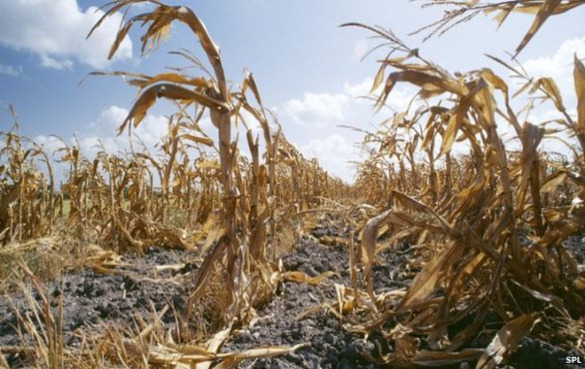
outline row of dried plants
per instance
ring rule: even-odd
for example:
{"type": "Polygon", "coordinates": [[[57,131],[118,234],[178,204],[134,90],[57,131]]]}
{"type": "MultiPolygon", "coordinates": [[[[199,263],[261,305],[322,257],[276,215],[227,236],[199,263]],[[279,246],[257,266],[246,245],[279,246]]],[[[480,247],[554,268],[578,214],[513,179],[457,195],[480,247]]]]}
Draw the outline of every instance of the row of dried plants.
{"type": "MultiPolygon", "coordinates": [[[[0,157],[4,164],[0,169],[0,234],[3,254],[12,258],[14,270],[4,265],[2,274],[14,273],[20,268],[35,282],[30,266],[20,261],[19,245],[44,237],[68,237],[81,245],[94,244],[118,252],[142,252],[151,245],[186,248],[200,256],[201,264],[190,280],[187,316],[188,332],[181,337],[185,342],[171,342],[151,335],[152,328],[133,337],[117,332],[92,345],[100,350],[113,363],[144,366],[173,364],[177,367],[209,366],[212,361],[221,361],[220,367],[233,367],[246,357],[270,356],[289,352],[291,348],[273,348],[236,355],[217,354],[220,345],[232,329],[246,324],[255,317],[255,308],[269,298],[282,278],[276,258],[292,245],[301,217],[293,216],[317,207],[329,195],[343,193],[347,187],[341,180],[329,176],[316,161],[307,159],[282,133],[276,117],[263,104],[260,92],[253,75],[247,72],[241,84],[232,85],[227,79],[218,47],[195,12],[185,6],[168,6],[158,1],[118,0],[104,6],[104,15],[95,25],[88,37],[110,16],[139,3],[150,3],[148,11],[126,19],[112,45],[109,58],[114,56],[121,42],[135,23],[144,26],[142,53],[152,52],[168,34],[174,21],[184,24],[193,33],[207,60],[203,62],[193,53],[184,50],[171,53],[190,64],[188,68],[172,68],[153,76],[131,72],[91,73],[126,77],[129,84],[138,88],[139,97],[118,130],[121,134],[139,126],[157,99],[169,100],[177,110],[168,118],[168,133],[160,143],[158,152],[152,153],[134,140],[130,141],[130,154],[112,154],[102,146],[94,159],[84,156],[78,143],[70,144],[61,139],[61,148],[52,154],[18,133],[18,121],[13,130],[2,134],[4,145],[0,157]],[[69,167],[64,183],[55,185],[54,160],[69,167]],[[213,125],[214,133],[207,133],[200,127],[207,117],[213,125]],[[42,161],[47,169],[38,167],[42,161]],[[260,135],[252,128],[259,127],[260,135]]],[[[45,324],[21,316],[21,325],[30,330],[59,326],[48,311],[45,324]]],[[[53,352],[53,341],[37,340],[36,347],[24,350],[42,362],[41,352],[53,352]]],[[[52,356],[45,361],[49,367],[62,367],[73,363],[53,362],[52,356]]],[[[92,356],[90,363],[103,366],[102,356],[92,356]]],[[[72,359],[60,342],[57,348],[64,358],[72,359]]]]}
{"type": "MultiPolygon", "coordinates": [[[[54,179],[50,153],[18,134],[18,128],[3,134],[0,200],[0,236],[6,247],[66,230],[72,237],[122,250],[142,250],[152,243],[191,249],[203,259],[190,284],[188,326],[199,331],[182,334],[180,343],[164,337],[155,311],[152,323],[133,333],[112,330],[91,346],[102,348],[89,362],[141,366],[208,367],[212,361],[223,361],[219,367],[234,367],[245,358],[289,353],[294,348],[270,348],[238,354],[218,354],[219,347],[234,328],[254,319],[256,307],[267,300],[283,277],[276,262],[287,230],[298,228],[299,215],[308,214],[321,205],[347,209],[343,217],[350,231],[349,251],[352,287],[338,288],[338,308],[349,330],[367,335],[379,331],[396,349],[370,360],[393,367],[442,366],[475,359],[478,368],[495,368],[516,348],[521,338],[532,332],[557,343],[580,343],[568,325],[583,326],[578,321],[585,309],[585,276],[563,242],[582,230],[585,220],[583,216],[585,128],[585,68],[580,60],[573,61],[578,117],[571,115],[553,78],[532,78],[518,65],[489,57],[523,83],[515,93],[493,70],[486,68],[453,75],[408,46],[388,30],[356,23],[347,25],[366,29],[392,50],[381,61],[371,92],[377,92],[376,107],[381,110],[397,83],[407,83],[419,89],[408,109],[384,121],[376,132],[365,132],[363,145],[370,155],[360,164],[355,185],[350,189],[321,169],[316,161],[308,160],[283,136],[275,116],[265,108],[254,77],[248,72],[240,85],[228,83],[219,50],[196,13],[184,6],[167,6],[158,1],[119,0],[106,5],[104,18],[142,2],[149,2],[154,8],[125,21],[110,51],[111,58],[134,24],[143,25],[142,52],[150,52],[169,34],[173,20],[184,24],[193,32],[207,59],[207,64],[188,51],[175,52],[195,68],[173,68],[154,76],[124,72],[108,73],[125,77],[140,90],[138,99],[120,128],[120,132],[137,127],[158,98],[169,100],[177,107],[158,156],[133,148],[127,157],[101,151],[93,161],[82,156],[79,145],[63,145],[59,160],[70,165],[68,179],[58,191],[54,179]],[[413,245],[424,266],[406,291],[375,292],[372,273],[382,236],[385,245],[402,241],[413,245]],[[528,116],[535,103],[552,105],[561,118],[538,125],[519,116],[528,116]],[[543,140],[554,140],[566,144],[574,157],[540,150],[543,140]],[[205,116],[211,120],[216,133],[207,135],[200,127],[205,116]],[[514,109],[512,100],[528,95],[526,109],[514,109]],[[478,338],[489,334],[491,341],[487,347],[477,347],[478,338]],[[358,267],[362,267],[366,291],[360,291],[358,267]],[[499,324],[497,331],[485,331],[487,320],[499,324]],[[215,313],[213,322],[201,320],[210,311],[215,313]],[[255,136],[251,123],[259,125],[262,134],[255,136]],[[246,156],[238,135],[244,132],[246,156]],[[360,201],[348,206],[347,195],[360,201]],[[41,162],[47,167],[43,172],[35,166],[41,162]]],[[[439,34],[482,13],[496,13],[500,25],[515,11],[535,14],[535,20],[515,52],[520,53],[549,17],[578,7],[583,1],[527,0],[499,2],[434,0],[422,5],[451,7],[440,21],[420,31],[439,34]]],[[[69,358],[56,335],[60,323],[45,312],[45,331],[27,353],[53,367],[64,366],[53,357],[69,358]]],[[[32,337],[43,322],[22,316],[21,323],[32,337]]],[[[16,262],[25,275],[35,280],[25,263],[16,262]]]]}
{"type": "MultiPolygon", "coordinates": [[[[489,67],[454,75],[424,57],[418,49],[411,48],[389,30],[357,23],[344,25],[365,29],[391,50],[382,59],[372,87],[378,109],[382,108],[398,84],[409,84],[417,89],[409,108],[383,121],[375,132],[366,131],[362,145],[368,156],[360,163],[354,192],[363,195],[361,208],[368,209],[368,218],[357,212],[348,214],[348,228],[360,230],[361,251],[358,262],[351,262],[352,276],[362,267],[366,291],[360,293],[357,281],[339,297],[339,311],[345,313],[346,329],[366,335],[381,332],[396,350],[371,358],[374,362],[395,367],[438,366],[476,360],[478,368],[493,368],[505,361],[526,335],[532,333],[551,342],[584,351],[580,338],[585,304],[584,275],[573,255],[562,243],[581,233],[584,227],[585,155],[585,66],[576,56],[574,62],[574,79],[577,117],[565,104],[558,86],[552,78],[531,78],[519,63],[489,56],[490,61],[521,83],[516,91],[489,67]],[[425,262],[407,291],[375,292],[371,269],[382,245],[404,242],[416,248],[415,254],[425,262]],[[532,113],[540,105],[557,110],[559,119],[536,123],[532,113]],[[543,151],[541,144],[554,139],[567,154],[543,151]],[[525,108],[514,109],[513,100],[527,103],[525,108]]],[[[514,11],[536,14],[534,22],[516,50],[516,54],[522,50],[549,17],[583,5],[583,1],[518,1],[494,2],[437,0],[424,2],[424,6],[447,6],[444,18],[426,28],[434,36],[481,13],[495,13],[500,24],[514,11]]]]}

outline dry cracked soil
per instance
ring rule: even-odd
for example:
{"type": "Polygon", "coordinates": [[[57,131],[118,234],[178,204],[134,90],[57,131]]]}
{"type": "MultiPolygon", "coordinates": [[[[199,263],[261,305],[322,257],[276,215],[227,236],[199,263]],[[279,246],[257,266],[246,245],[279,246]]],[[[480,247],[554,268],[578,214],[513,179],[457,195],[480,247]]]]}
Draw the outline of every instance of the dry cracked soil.
{"type": "MultiPolygon", "coordinates": [[[[372,356],[390,351],[394,347],[380,334],[373,334],[367,339],[344,330],[339,318],[323,307],[324,303],[336,301],[335,283],[350,286],[347,249],[335,244],[327,246],[318,242],[319,237],[339,235],[339,231],[333,227],[318,227],[312,230],[312,237],[305,237],[289,254],[282,256],[282,263],[285,271],[301,271],[314,277],[330,270],[337,274],[317,286],[283,281],[273,299],[257,310],[258,318],[252,326],[237,331],[225,342],[222,351],[227,352],[274,345],[293,345],[304,343],[309,345],[291,354],[275,358],[244,361],[241,368],[378,368],[364,359],[363,352],[372,356]]],[[[47,284],[47,291],[53,298],[63,295],[63,329],[66,343],[76,329],[88,330],[97,329],[105,322],[132,325],[136,313],[147,319],[153,310],[159,311],[167,304],[171,304],[180,312],[184,309],[187,293],[183,283],[177,283],[177,276],[185,275],[197,268],[196,263],[184,262],[194,257],[190,252],[152,247],[140,258],[124,257],[121,266],[114,268],[114,273],[105,275],[91,270],[73,272],[47,284]],[[155,266],[181,264],[181,267],[158,271],[155,266]]],[[[526,338],[506,365],[500,368],[533,369],[579,368],[579,366],[564,364],[565,357],[572,353],[536,339],[526,338]]],[[[382,252],[374,269],[375,288],[378,293],[408,286],[418,270],[404,271],[406,263],[412,255],[412,249],[407,245],[399,245],[397,249],[382,252]]],[[[0,346],[18,345],[20,341],[16,328],[18,324],[15,309],[23,313],[31,311],[21,293],[0,297],[0,346]]],[[[7,355],[11,367],[26,366],[17,355],[7,355]]],[[[161,320],[170,327],[174,324],[174,315],[169,310],[161,320]]],[[[474,363],[464,363],[461,368],[473,367],[474,363]]]]}

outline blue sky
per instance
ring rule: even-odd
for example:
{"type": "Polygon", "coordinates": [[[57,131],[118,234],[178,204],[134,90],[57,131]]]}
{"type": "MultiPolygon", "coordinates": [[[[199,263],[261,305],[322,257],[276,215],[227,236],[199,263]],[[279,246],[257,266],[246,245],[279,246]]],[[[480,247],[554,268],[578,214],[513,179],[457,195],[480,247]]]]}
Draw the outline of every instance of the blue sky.
{"type": "MultiPolygon", "coordinates": [[[[418,4],[403,0],[212,0],[180,2],[193,8],[201,17],[221,50],[228,77],[235,82],[241,81],[245,66],[254,73],[266,105],[277,111],[285,133],[308,156],[317,156],[329,171],[350,181],[354,171],[345,163],[358,155],[352,143],[359,138],[357,134],[337,126],[344,124],[370,129],[386,116],[374,116],[366,101],[354,98],[367,92],[377,68],[375,61],[380,52],[360,63],[362,54],[377,43],[364,30],[338,28],[341,23],[352,21],[388,27],[414,47],[420,46],[421,54],[452,71],[464,71],[489,66],[506,75],[484,57],[485,52],[505,58],[504,51],[513,51],[533,20],[531,16],[515,15],[496,33],[496,23],[482,16],[451,31],[441,38],[421,43],[421,37],[407,37],[408,33],[439,18],[439,9],[419,9],[418,4]]],[[[115,130],[136,97],[136,91],[117,77],[91,77],[78,87],[78,82],[89,72],[97,70],[121,70],[156,74],[168,65],[186,65],[166,52],[184,47],[198,52],[198,46],[191,34],[182,26],[173,27],[169,43],[146,59],[140,58],[138,33],[132,33],[122,46],[118,58],[108,63],[106,57],[121,17],[107,21],[95,36],[86,41],[84,36],[98,17],[94,7],[103,5],[105,1],[83,0],[0,0],[0,109],[13,103],[19,115],[23,133],[50,147],[53,143],[47,136],[54,133],[68,140],[76,134],[89,155],[98,138],[102,138],[110,149],[122,149],[120,139],[115,137],[115,130]]],[[[532,73],[552,75],[558,79],[570,109],[575,108],[571,78],[573,52],[585,57],[585,31],[582,26],[583,8],[551,19],[518,58],[532,73]]],[[[139,133],[148,144],[153,143],[165,132],[165,115],[171,112],[164,104],[152,111],[139,133]]],[[[399,87],[389,102],[399,109],[407,101],[409,89],[399,87]]],[[[10,115],[0,111],[0,130],[7,130],[11,124],[10,115]]]]}

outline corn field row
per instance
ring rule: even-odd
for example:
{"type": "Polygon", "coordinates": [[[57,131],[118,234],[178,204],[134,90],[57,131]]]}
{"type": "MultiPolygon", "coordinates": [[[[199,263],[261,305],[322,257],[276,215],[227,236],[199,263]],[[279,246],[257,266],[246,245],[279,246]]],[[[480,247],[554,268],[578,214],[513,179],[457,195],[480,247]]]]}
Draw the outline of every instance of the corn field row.
{"type": "MultiPolygon", "coordinates": [[[[158,99],[170,100],[178,110],[169,119],[168,132],[156,154],[134,150],[124,157],[101,150],[95,159],[84,158],[78,145],[66,145],[53,154],[18,133],[18,121],[10,132],[1,132],[4,146],[0,152],[0,242],[5,249],[40,238],[65,235],[121,252],[140,252],[152,244],[188,249],[200,254],[202,263],[190,284],[189,317],[196,322],[205,309],[221,311],[203,346],[179,349],[167,344],[147,352],[144,340],[113,339],[109,343],[147,365],[194,367],[221,359],[220,367],[236,367],[244,358],[284,354],[295,348],[275,348],[221,357],[217,353],[220,343],[234,326],[246,326],[255,316],[254,307],[270,299],[282,277],[278,265],[286,232],[302,233],[302,219],[317,212],[327,213],[349,233],[349,238],[340,237],[348,252],[353,287],[340,290],[331,308],[338,312],[346,330],[365,335],[380,331],[396,348],[377,362],[390,367],[442,366],[475,359],[478,368],[495,368],[529,332],[581,343],[566,327],[580,320],[585,309],[585,273],[562,243],[585,227],[585,65],[577,58],[573,61],[577,116],[571,115],[553,78],[530,78],[519,65],[490,56],[490,61],[523,83],[516,91],[489,67],[455,76],[421,55],[388,30],[354,22],[343,25],[367,32],[391,50],[382,58],[372,86],[376,109],[383,108],[396,85],[408,84],[418,89],[409,108],[385,120],[376,131],[364,131],[362,146],[369,156],[359,164],[355,183],[352,187],[329,175],[315,160],[308,160],[285,137],[275,115],[264,107],[259,87],[250,72],[237,87],[230,87],[218,48],[196,13],[184,6],[168,6],[154,0],[155,9],[126,20],[112,46],[110,59],[135,23],[145,25],[141,50],[150,51],[169,33],[174,20],[190,28],[207,58],[206,62],[187,52],[177,53],[200,71],[198,76],[176,69],[153,76],[126,72],[112,72],[139,89],[139,96],[119,132],[137,127],[158,99]],[[407,291],[375,292],[372,270],[381,249],[402,242],[415,246],[424,266],[407,291]],[[563,118],[544,126],[520,119],[532,105],[517,112],[511,101],[521,96],[552,106],[563,118]],[[466,345],[483,330],[488,316],[496,314],[505,322],[488,348],[477,350],[466,345]],[[540,149],[544,140],[556,140],[567,146],[573,157],[540,149]],[[65,183],[55,184],[54,160],[70,166],[65,183]],[[216,131],[209,136],[200,127],[203,118],[209,117],[216,131]],[[262,135],[254,135],[249,119],[260,125],[262,135]],[[454,335],[449,332],[464,321],[468,323],[454,335]],[[502,128],[510,132],[504,141],[502,128]]],[[[534,14],[534,22],[516,50],[519,54],[548,18],[583,5],[582,1],[421,1],[424,6],[450,6],[443,19],[420,31],[436,36],[482,13],[495,14],[500,25],[515,11],[534,14]]],[[[142,0],[118,0],[106,6],[104,19],[142,0]]],[[[27,276],[34,277],[26,265],[19,264],[27,276]]],[[[48,366],[61,367],[47,357],[48,366]]]]}

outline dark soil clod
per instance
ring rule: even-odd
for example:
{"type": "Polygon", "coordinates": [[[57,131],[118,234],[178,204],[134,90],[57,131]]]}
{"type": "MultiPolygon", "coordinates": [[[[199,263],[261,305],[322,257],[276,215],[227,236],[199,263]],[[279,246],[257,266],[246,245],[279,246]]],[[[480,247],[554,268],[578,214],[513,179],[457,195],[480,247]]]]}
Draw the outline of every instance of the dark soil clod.
{"type": "MultiPolygon", "coordinates": [[[[334,283],[350,286],[347,249],[341,245],[326,246],[306,237],[291,253],[282,257],[284,271],[298,270],[314,277],[329,270],[338,273],[318,286],[288,282],[282,283],[273,299],[257,311],[259,319],[254,325],[233,334],[221,350],[227,352],[277,345],[292,345],[307,343],[311,345],[292,354],[280,357],[254,361],[252,368],[378,368],[365,359],[364,355],[376,358],[391,352],[394,348],[381,334],[374,332],[367,339],[344,330],[340,320],[324,308],[316,308],[336,299],[334,283]]],[[[185,251],[173,251],[151,247],[142,258],[127,258],[123,261],[132,266],[115,268],[120,274],[103,275],[88,269],[66,275],[48,285],[52,308],[57,309],[59,297],[63,296],[63,328],[66,342],[76,329],[88,330],[99,329],[100,323],[116,323],[132,325],[136,312],[148,319],[153,305],[158,312],[170,302],[180,314],[186,307],[186,287],[174,284],[149,282],[142,277],[170,277],[196,270],[197,264],[187,263],[183,268],[157,273],[154,269],[156,265],[182,263],[191,256],[185,251]]],[[[397,249],[388,249],[378,254],[378,264],[373,268],[376,292],[381,292],[406,287],[410,284],[415,271],[404,273],[404,268],[414,249],[400,244],[397,249]]],[[[564,363],[566,356],[572,354],[536,339],[525,339],[509,361],[509,367],[502,364],[501,368],[533,369],[578,368],[564,363]]],[[[18,323],[8,299],[24,313],[28,308],[22,295],[0,296],[0,345],[17,345],[19,341],[16,329],[18,323]]],[[[313,228],[313,236],[334,236],[338,230],[330,227],[313,228]]],[[[171,308],[162,319],[165,324],[174,324],[175,320],[171,308]]],[[[243,367],[253,364],[245,361],[243,367]]],[[[469,363],[467,367],[474,367],[475,363],[469,363]]]]}

